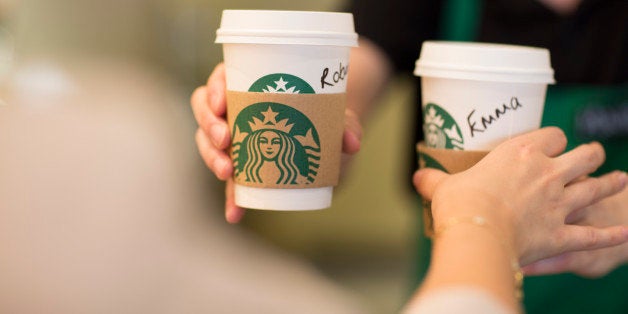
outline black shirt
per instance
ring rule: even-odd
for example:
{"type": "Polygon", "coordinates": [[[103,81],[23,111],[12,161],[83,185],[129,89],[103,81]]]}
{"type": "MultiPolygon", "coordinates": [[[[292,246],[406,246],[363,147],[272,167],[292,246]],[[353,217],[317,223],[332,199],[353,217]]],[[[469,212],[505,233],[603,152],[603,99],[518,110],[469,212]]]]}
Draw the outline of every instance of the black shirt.
{"type": "MultiPolygon", "coordinates": [[[[479,29],[476,40],[482,42],[513,44],[549,48],[551,55],[551,60],[557,82],[562,83],[607,84],[628,82],[628,0],[583,0],[574,14],[567,16],[561,16],[535,0],[484,0],[481,5],[479,29]]],[[[423,40],[438,39],[444,0],[356,0],[351,3],[350,10],[354,15],[357,32],[375,42],[386,52],[397,69],[408,72],[412,71],[423,40]]]]}

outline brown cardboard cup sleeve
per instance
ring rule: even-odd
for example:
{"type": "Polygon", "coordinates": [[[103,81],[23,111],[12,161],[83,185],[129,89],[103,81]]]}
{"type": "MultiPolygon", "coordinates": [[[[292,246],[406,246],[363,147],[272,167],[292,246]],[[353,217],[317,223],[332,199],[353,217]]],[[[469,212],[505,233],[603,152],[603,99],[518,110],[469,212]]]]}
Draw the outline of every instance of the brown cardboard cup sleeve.
{"type": "Polygon", "coordinates": [[[234,181],[240,185],[259,188],[290,189],[317,188],[337,185],[339,176],[344,125],[345,94],[296,94],[245,92],[227,91],[227,118],[232,137],[231,156],[234,166],[234,181]]]}
{"type": "MultiPolygon", "coordinates": [[[[464,171],[473,166],[488,154],[490,151],[466,151],[446,149],[439,149],[427,147],[422,141],[416,145],[418,156],[419,168],[435,168],[446,172],[452,174],[464,171]]],[[[433,236],[434,230],[431,208],[431,202],[423,200],[423,217],[425,234],[430,237],[433,236]]]]}

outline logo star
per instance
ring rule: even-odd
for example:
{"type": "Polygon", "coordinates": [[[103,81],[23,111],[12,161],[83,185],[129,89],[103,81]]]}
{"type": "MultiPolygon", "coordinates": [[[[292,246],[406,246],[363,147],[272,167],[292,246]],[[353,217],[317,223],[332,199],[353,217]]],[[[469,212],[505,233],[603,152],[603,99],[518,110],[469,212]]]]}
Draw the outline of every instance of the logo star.
{"type": "Polygon", "coordinates": [[[267,110],[265,112],[261,112],[264,117],[264,121],[262,122],[264,125],[269,124],[276,124],[276,116],[279,114],[276,112],[272,111],[271,107],[269,106],[267,110]]]}
{"type": "Polygon", "coordinates": [[[276,85],[276,90],[278,91],[284,89],[282,90],[286,91],[286,85],[288,82],[283,80],[283,77],[279,77],[281,78],[277,81],[274,81],[274,82],[276,85]]]}

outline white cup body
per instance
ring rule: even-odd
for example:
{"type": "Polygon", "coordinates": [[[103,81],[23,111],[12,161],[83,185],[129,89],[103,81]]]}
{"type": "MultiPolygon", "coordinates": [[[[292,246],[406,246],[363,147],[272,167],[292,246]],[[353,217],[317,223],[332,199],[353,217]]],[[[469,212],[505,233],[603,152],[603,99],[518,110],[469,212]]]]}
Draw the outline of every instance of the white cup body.
{"type": "Polygon", "coordinates": [[[547,84],[554,83],[553,70],[550,65],[550,57],[548,49],[522,46],[480,43],[427,41],[423,44],[420,56],[416,63],[415,75],[421,76],[422,88],[423,128],[427,147],[463,150],[490,150],[505,140],[540,127],[545,99],[547,84]]]}
{"type": "Polygon", "coordinates": [[[347,75],[350,47],[333,46],[301,45],[253,44],[223,44],[223,51],[227,77],[227,89],[233,91],[248,91],[254,82],[267,75],[277,73],[284,73],[296,76],[304,80],[313,88],[316,94],[330,94],[346,92],[347,75]],[[323,75],[326,71],[327,75],[323,75]]]}
{"type": "MultiPolygon", "coordinates": [[[[316,94],[330,94],[346,92],[347,73],[349,62],[350,47],[336,46],[309,45],[251,44],[224,44],[223,49],[226,68],[227,89],[233,91],[248,91],[257,80],[267,75],[278,73],[284,73],[296,76],[307,82],[312,88],[316,94]]],[[[333,186],[317,188],[291,189],[258,188],[235,184],[235,199],[236,205],[247,208],[273,210],[313,210],[331,207],[333,186]]]]}
{"type": "Polygon", "coordinates": [[[489,82],[470,80],[422,77],[422,106],[424,114],[424,132],[426,143],[429,147],[465,150],[491,150],[502,142],[517,135],[540,128],[547,85],[538,83],[489,82]]]}
{"type": "MultiPolygon", "coordinates": [[[[337,94],[346,92],[350,48],[357,45],[357,35],[354,30],[352,15],[347,13],[291,11],[238,10],[224,10],[216,41],[223,44],[224,60],[226,67],[227,90],[243,92],[278,92],[328,94],[337,94]],[[305,89],[282,90],[281,85],[272,86],[277,74],[282,74],[277,81],[288,81],[292,78],[300,83],[305,89]]],[[[235,201],[238,206],[257,209],[280,210],[305,210],[322,209],[331,206],[333,187],[293,189],[259,188],[235,184],[235,201]]]]}

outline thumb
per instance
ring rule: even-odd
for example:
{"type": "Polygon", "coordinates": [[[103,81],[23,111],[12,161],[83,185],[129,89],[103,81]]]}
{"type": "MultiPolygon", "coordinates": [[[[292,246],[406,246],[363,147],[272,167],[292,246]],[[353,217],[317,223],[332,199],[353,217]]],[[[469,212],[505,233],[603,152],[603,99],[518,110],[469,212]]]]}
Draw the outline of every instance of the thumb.
{"type": "Polygon", "coordinates": [[[360,150],[362,134],[362,127],[360,123],[358,115],[351,109],[347,108],[345,111],[345,127],[343,135],[343,152],[351,155],[356,153],[360,150]]]}
{"type": "Polygon", "coordinates": [[[434,193],[438,184],[448,177],[449,177],[449,174],[439,170],[431,168],[424,168],[419,170],[414,174],[413,178],[413,182],[415,187],[417,191],[423,198],[427,200],[431,200],[434,193]]]}
{"type": "Polygon", "coordinates": [[[239,223],[243,217],[245,213],[244,209],[236,205],[235,202],[234,183],[232,178],[229,178],[226,183],[226,187],[225,194],[226,192],[225,213],[225,217],[227,221],[232,224],[239,223]]]}

